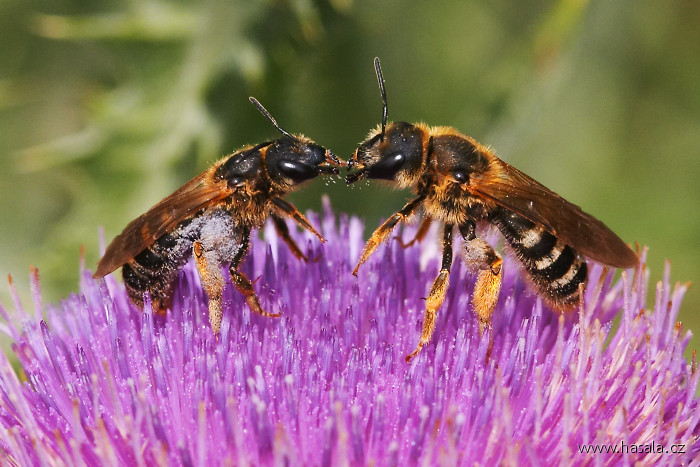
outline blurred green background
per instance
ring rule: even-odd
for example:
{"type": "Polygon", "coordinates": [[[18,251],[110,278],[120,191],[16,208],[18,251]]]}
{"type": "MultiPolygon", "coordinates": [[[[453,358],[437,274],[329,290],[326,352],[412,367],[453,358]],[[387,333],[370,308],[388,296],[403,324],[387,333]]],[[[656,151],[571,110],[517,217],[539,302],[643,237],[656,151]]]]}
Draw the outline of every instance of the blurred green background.
{"type": "MultiPolygon", "coordinates": [[[[510,1],[436,2],[387,0],[172,2],[130,1],[4,0],[0,9],[0,274],[13,274],[19,290],[29,306],[28,265],[40,268],[45,301],[54,302],[77,289],[80,245],[85,245],[88,266],[96,265],[98,228],[103,225],[109,241],[125,224],[224,154],[243,146],[279,136],[246,99],[254,94],[289,132],[302,132],[346,158],[381,117],[380,99],[372,66],[373,57],[380,56],[387,85],[390,119],[453,126],[494,148],[501,157],[607,223],[626,241],[648,245],[652,281],[661,278],[666,258],[671,261],[673,281],[700,280],[700,163],[700,3],[694,0],[552,1],[510,1]]],[[[320,208],[320,194],[329,193],[336,209],[363,216],[372,228],[402,205],[408,193],[388,192],[368,184],[350,189],[320,180],[291,199],[303,210],[320,208]]],[[[700,333],[700,294],[695,286],[688,294],[680,316],[686,326],[700,333]]],[[[0,286],[0,303],[12,309],[8,288],[0,286]]]]}

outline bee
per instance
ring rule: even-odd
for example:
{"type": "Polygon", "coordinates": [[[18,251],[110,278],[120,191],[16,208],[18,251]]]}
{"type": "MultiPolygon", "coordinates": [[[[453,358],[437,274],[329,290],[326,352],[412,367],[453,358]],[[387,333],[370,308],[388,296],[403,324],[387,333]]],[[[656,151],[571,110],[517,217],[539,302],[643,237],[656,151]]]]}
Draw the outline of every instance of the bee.
{"type": "Polygon", "coordinates": [[[130,299],[139,306],[143,306],[144,294],[149,293],[154,310],[164,314],[172,303],[174,283],[180,270],[193,255],[205,291],[209,299],[208,310],[212,332],[219,333],[222,316],[222,294],[225,282],[220,266],[228,262],[232,283],[245,298],[250,310],[264,316],[279,317],[278,313],[269,313],[263,309],[250,281],[239,267],[248,250],[252,230],[261,227],[269,217],[280,236],[297,258],[306,262],[307,258],[291,237],[284,218],[291,217],[297,225],[315,235],[322,243],[326,240],[293,205],[283,199],[284,195],[296,189],[298,185],[321,174],[337,174],[344,163],[331,152],[303,136],[291,134],[281,128],[267,110],[254,97],[251,101],[283,136],[277,139],[245,147],[223,158],[185,184],[128,225],[112,242],[99,262],[93,278],[101,278],[121,267],[124,283],[130,299]]]}
{"type": "Polygon", "coordinates": [[[409,362],[430,339],[434,331],[436,314],[445,299],[453,256],[453,235],[456,227],[463,240],[463,254],[466,266],[478,275],[471,303],[482,334],[490,325],[502,282],[502,258],[489,244],[476,235],[476,225],[480,220],[495,225],[524,267],[537,294],[554,309],[562,311],[570,310],[578,304],[587,281],[587,264],[582,256],[603,264],[619,268],[632,268],[638,261],[637,255],[614,233],[601,222],[496,156],[492,150],[453,128],[401,122],[387,123],[387,103],[385,85],[378,57],[374,64],[383,104],[382,122],[355,151],[346,167],[358,170],[345,177],[348,185],[364,178],[384,180],[398,188],[412,188],[417,195],[375,230],[365,245],[353,274],[357,275],[359,269],[399,222],[403,222],[422,209],[423,217],[414,239],[401,246],[408,247],[425,236],[432,220],[443,223],[441,268],[428,293],[421,334],[417,347],[405,358],[409,362]]]}

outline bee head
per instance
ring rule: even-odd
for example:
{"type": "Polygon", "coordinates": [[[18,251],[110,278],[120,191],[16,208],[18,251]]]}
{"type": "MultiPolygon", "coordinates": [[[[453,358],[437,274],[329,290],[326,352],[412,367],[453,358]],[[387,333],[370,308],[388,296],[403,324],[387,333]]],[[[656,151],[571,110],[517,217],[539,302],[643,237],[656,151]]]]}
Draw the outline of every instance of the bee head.
{"type": "Polygon", "coordinates": [[[358,169],[346,177],[346,182],[350,184],[365,178],[388,180],[396,182],[403,188],[413,184],[421,169],[423,158],[423,138],[424,132],[420,127],[404,122],[397,122],[375,129],[368,137],[356,150],[352,157],[348,162],[348,169],[358,169]]]}
{"type": "Polygon", "coordinates": [[[379,58],[374,58],[374,65],[382,101],[382,122],[380,126],[371,132],[368,137],[357,149],[346,165],[349,170],[358,169],[346,177],[346,182],[350,184],[365,178],[389,180],[397,183],[399,187],[403,188],[413,185],[417,180],[422,163],[423,155],[423,140],[424,130],[417,126],[404,122],[398,122],[387,124],[388,109],[385,85],[380,65],[379,58]]]}
{"type": "Polygon", "coordinates": [[[322,174],[338,174],[339,168],[344,164],[332,152],[316,144],[309,139],[300,135],[292,137],[283,137],[273,142],[267,149],[265,153],[265,160],[267,172],[271,180],[276,183],[291,187],[322,174]]]}
{"type": "Polygon", "coordinates": [[[267,172],[273,182],[291,187],[322,174],[338,174],[338,168],[344,165],[332,152],[316,144],[309,139],[301,135],[294,135],[281,128],[273,117],[252,95],[249,99],[264,116],[282,133],[283,137],[269,143],[265,151],[265,160],[267,172]]]}

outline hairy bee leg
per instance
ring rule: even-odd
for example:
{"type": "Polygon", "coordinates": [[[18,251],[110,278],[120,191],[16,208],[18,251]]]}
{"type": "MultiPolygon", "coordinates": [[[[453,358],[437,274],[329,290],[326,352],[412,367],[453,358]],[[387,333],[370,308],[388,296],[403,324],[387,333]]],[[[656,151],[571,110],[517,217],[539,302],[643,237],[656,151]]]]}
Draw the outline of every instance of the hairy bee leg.
{"type": "Polygon", "coordinates": [[[275,197],[271,199],[273,204],[284,213],[292,217],[293,220],[301,227],[307,230],[317,236],[321,242],[325,243],[326,239],[312,226],[302,213],[298,211],[296,207],[284,200],[278,197],[275,197]]]}
{"type": "Polygon", "coordinates": [[[480,335],[490,326],[492,314],[497,303],[502,281],[502,260],[500,256],[487,242],[475,236],[475,224],[471,222],[459,227],[464,239],[464,258],[468,268],[478,271],[472,302],[475,313],[479,321],[480,335]]]}
{"type": "Polygon", "coordinates": [[[244,229],[242,233],[241,246],[233,258],[229,269],[232,281],[240,293],[243,294],[250,309],[254,312],[267,317],[280,317],[280,313],[270,313],[265,311],[260,304],[259,300],[250,281],[244,273],[238,271],[239,264],[247,253],[250,241],[250,229],[244,229]]]}
{"type": "Polygon", "coordinates": [[[426,301],[426,306],[420,339],[416,349],[405,357],[407,363],[419,353],[423,346],[428,343],[435,329],[435,320],[437,311],[441,306],[444,301],[449,284],[449,275],[453,257],[452,240],[453,224],[446,224],[444,228],[442,244],[443,248],[443,253],[441,269],[433,283],[426,301]]]}
{"type": "Polygon", "coordinates": [[[494,310],[497,303],[502,281],[502,259],[499,257],[489,268],[479,271],[472,299],[475,312],[479,321],[480,334],[483,334],[486,328],[491,326],[491,319],[494,310]]]}
{"type": "Polygon", "coordinates": [[[491,320],[495,307],[497,303],[502,281],[502,260],[491,248],[491,252],[498,257],[487,269],[483,269],[479,271],[472,298],[472,302],[475,313],[479,322],[479,332],[482,337],[485,330],[489,328],[489,341],[486,356],[487,362],[492,352],[494,344],[494,337],[491,325],[491,320]]]}
{"type": "Polygon", "coordinates": [[[278,234],[287,245],[292,253],[295,257],[306,262],[309,259],[303,253],[294,240],[291,238],[289,230],[287,225],[281,217],[275,215],[271,215],[276,231],[278,234]]]}
{"type": "Polygon", "coordinates": [[[407,243],[404,243],[401,237],[397,236],[396,238],[400,246],[405,249],[411,246],[417,242],[421,242],[426,235],[429,229],[433,219],[429,216],[425,216],[422,220],[420,225],[413,239],[407,243]]]}
{"type": "Polygon", "coordinates": [[[155,313],[161,316],[167,315],[167,310],[171,307],[172,303],[172,296],[162,300],[157,300],[152,301],[152,308],[155,313]]]}
{"type": "Polygon", "coordinates": [[[224,285],[224,281],[216,252],[205,250],[201,241],[198,240],[193,243],[193,251],[195,260],[203,287],[209,299],[208,309],[209,319],[212,330],[215,334],[219,333],[222,319],[222,308],[221,299],[224,285]]]}
{"type": "Polygon", "coordinates": [[[364,263],[391,232],[398,222],[403,221],[415,212],[415,211],[425,198],[424,196],[419,196],[405,205],[401,210],[394,214],[389,218],[379,227],[375,230],[365,245],[361,256],[352,274],[356,276],[361,265],[364,263]]]}

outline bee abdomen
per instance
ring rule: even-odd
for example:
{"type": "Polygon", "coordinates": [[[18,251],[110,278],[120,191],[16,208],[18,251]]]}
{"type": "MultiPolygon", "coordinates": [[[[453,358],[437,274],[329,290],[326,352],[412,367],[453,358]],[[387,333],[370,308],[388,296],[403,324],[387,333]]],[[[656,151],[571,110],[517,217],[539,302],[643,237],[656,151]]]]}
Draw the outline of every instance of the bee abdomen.
{"type": "Polygon", "coordinates": [[[155,275],[152,271],[139,266],[134,259],[122,266],[122,275],[127,293],[132,301],[140,307],[143,306],[144,293],[149,292],[154,310],[160,310],[168,306],[171,293],[171,288],[168,283],[168,281],[164,281],[162,276],[155,275]]]}
{"type": "Polygon", "coordinates": [[[171,304],[173,292],[173,285],[179,270],[187,260],[192,248],[180,248],[183,238],[175,232],[164,234],[154,244],[137,255],[122,267],[122,275],[127,293],[132,301],[142,308],[145,293],[149,293],[154,310],[158,312],[164,312],[171,304]]]}
{"type": "Polygon", "coordinates": [[[577,305],[580,299],[579,286],[585,286],[587,279],[587,263],[579,259],[575,250],[548,232],[541,226],[515,213],[503,210],[499,212],[494,216],[493,220],[527,270],[537,291],[554,307],[560,309],[567,309],[577,305]]]}

